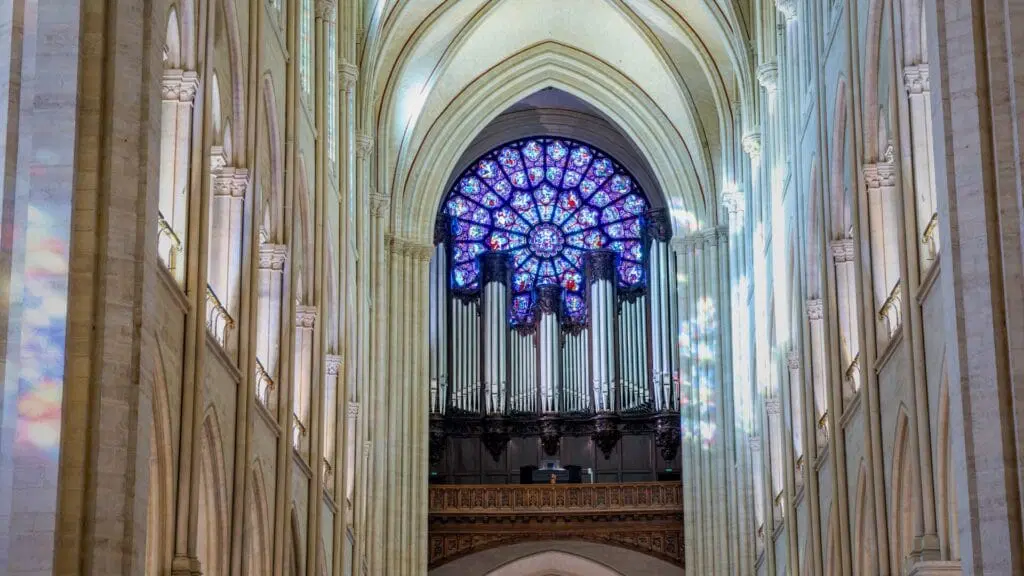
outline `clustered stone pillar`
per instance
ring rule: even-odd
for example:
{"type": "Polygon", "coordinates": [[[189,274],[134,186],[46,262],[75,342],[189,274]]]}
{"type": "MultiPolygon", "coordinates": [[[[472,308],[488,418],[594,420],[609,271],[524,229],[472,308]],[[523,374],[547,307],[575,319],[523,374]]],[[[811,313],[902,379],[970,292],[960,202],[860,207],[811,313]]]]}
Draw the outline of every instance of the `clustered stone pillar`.
{"type": "Polygon", "coordinates": [[[509,270],[507,255],[501,252],[488,252],[481,255],[482,273],[482,296],[484,368],[483,387],[485,414],[504,414],[506,406],[506,397],[508,354],[508,316],[509,270]]]}
{"type": "Polygon", "coordinates": [[[904,69],[904,83],[909,103],[909,114],[913,168],[913,175],[917,221],[916,225],[917,235],[924,248],[919,252],[920,264],[922,271],[937,258],[939,246],[939,239],[937,209],[935,198],[936,187],[931,104],[930,91],[929,68],[927,63],[907,65],[904,69]]]}
{"type": "Polygon", "coordinates": [[[546,413],[557,412],[559,408],[559,386],[558,377],[560,373],[560,333],[559,316],[561,301],[561,288],[556,285],[542,285],[537,288],[538,339],[539,373],[539,397],[540,411],[546,413]]]}
{"type": "Polygon", "coordinates": [[[588,289],[588,308],[590,320],[590,341],[594,408],[596,412],[610,412],[616,410],[616,389],[614,351],[615,335],[614,321],[615,307],[615,253],[608,250],[594,250],[585,255],[585,273],[588,289]]]}
{"type": "Polygon", "coordinates": [[[899,263],[899,234],[901,229],[897,223],[898,215],[902,209],[900,205],[896,183],[895,163],[889,161],[863,165],[863,172],[868,196],[872,273],[872,284],[875,294],[875,312],[879,312],[879,319],[885,322],[884,330],[878,330],[886,337],[879,342],[884,345],[894,334],[900,324],[900,302],[890,299],[890,293],[898,294],[898,288],[893,291],[900,278],[899,263]]]}
{"type": "Polygon", "coordinates": [[[316,306],[298,305],[296,309],[295,320],[294,348],[295,354],[293,365],[294,378],[293,386],[292,446],[304,456],[309,454],[308,436],[307,432],[310,421],[311,395],[314,336],[318,313],[316,306]]]}
{"type": "Polygon", "coordinates": [[[219,298],[228,314],[234,317],[239,309],[242,265],[242,248],[244,221],[244,204],[250,181],[248,169],[221,166],[214,171],[211,201],[209,264],[209,284],[219,298]]]}
{"type": "MultiPolygon", "coordinates": [[[[336,426],[343,422],[339,417],[338,410],[338,396],[340,388],[340,376],[343,363],[341,355],[327,354],[324,360],[324,390],[331,393],[324,395],[324,422],[334,422],[336,426]]],[[[334,497],[335,501],[339,501],[338,495],[334,489],[334,479],[338,466],[336,450],[336,435],[332,426],[325,426],[323,432],[323,485],[334,497]]]]}
{"type": "Polygon", "coordinates": [[[742,527],[733,520],[746,505],[739,492],[730,492],[729,476],[735,465],[735,436],[725,422],[734,409],[729,376],[732,362],[726,341],[732,336],[727,331],[719,332],[720,327],[727,326],[731,311],[727,282],[730,269],[725,228],[713,228],[673,241],[679,277],[687,280],[678,287],[677,328],[680,340],[689,343],[680,349],[680,406],[683,444],[681,452],[684,478],[684,532],[687,536],[688,562],[695,573],[736,573],[736,567],[729,565],[729,538],[738,538],[742,527]],[[700,518],[713,518],[710,524],[699,525],[700,518]]]}

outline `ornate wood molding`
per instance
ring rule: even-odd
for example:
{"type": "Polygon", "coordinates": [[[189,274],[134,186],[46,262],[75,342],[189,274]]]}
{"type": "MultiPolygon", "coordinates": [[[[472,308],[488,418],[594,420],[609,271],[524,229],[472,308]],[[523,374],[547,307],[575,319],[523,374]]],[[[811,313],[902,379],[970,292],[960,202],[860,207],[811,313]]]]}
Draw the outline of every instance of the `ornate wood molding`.
{"type": "Polygon", "coordinates": [[[649,483],[534,485],[459,485],[431,486],[429,493],[429,568],[434,568],[457,558],[490,548],[527,541],[546,540],[583,540],[619,546],[647,554],[678,565],[684,565],[682,516],[682,485],[678,482],[649,483]]]}

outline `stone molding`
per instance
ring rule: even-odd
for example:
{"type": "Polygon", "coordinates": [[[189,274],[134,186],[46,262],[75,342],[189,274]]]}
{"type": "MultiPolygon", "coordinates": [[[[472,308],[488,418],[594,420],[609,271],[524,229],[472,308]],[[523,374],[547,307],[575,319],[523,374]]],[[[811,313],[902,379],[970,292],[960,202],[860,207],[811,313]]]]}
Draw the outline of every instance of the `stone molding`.
{"type": "Polygon", "coordinates": [[[346,417],[353,419],[358,418],[360,413],[360,404],[357,402],[350,402],[347,404],[347,408],[346,417]]]}
{"type": "Polygon", "coordinates": [[[248,190],[250,179],[250,175],[247,169],[241,168],[223,167],[214,174],[212,190],[214,196],[221,197],[244,198],[248,190]]]}
{"type": "Polygon", "coordinates": [[[831,245],[831,254],[833,259],[836,264],[847,262],[853,262],[855,259],[854,246],[854,242],[852,238],[847,238],[834,241],[831,245]]]}
{"type": "Polygon", "coordinates": [[[281,244],[273,244],[265,243],[259,246],[259,261],[258,265],[259,269],[268,269],[278,271],[283,271],[286,262],[288,258],[288,246],[281,244]]]}
{"type": "Polygon", "coordinates": [[[178,69],[168,69],[163,72],[161,84],[161,92],[163,101],[176,101],[186,103],[191,103],[193,102],[199,86],[199,80],[197,72],[178,69]]]}
{"type": "Polygon", "coordinates": [[[779,415],[782,413],[781,401],[777,398],[768,398],[764,400],[767,414],[772,416],[779,415]]]}
{"type": "Polygon", "coordinates": [[[930,81],[928,64],[919,64],[909,65],[904,68],[904,83],[908,96],[928,93],[930,90],[930,81]]]}
{"type": "Polygon", "coordinates": [[[737,189],[732,189],[722,194],[721,199],[721,205],[731,214],[742,215],[745,210],[745,206],[744,195],[737,189]]]}
{"type": "Polygon", "coordinates": [[[761,155],[761,136],[760,132],[751,132],[743,136],[741,144],[744,152],[749,156],[752,161],[755,161],[759,159],[761,155]]]}
{"type": "Polygon", "coordinates": [[[317,0],[316,3],[315,10],[316,18],[328,22],[334,22],[336,11],[336,0],[317,0]]]}

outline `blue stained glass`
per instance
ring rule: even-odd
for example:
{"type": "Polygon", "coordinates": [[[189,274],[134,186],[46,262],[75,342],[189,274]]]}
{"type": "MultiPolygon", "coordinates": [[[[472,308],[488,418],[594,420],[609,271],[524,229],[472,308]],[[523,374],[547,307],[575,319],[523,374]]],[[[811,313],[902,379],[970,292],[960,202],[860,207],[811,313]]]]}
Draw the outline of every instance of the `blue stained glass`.
{"type": "Polygon", "coordinates": [[[543,167],[535,167],[529,169],[528,173],[529,181],[532,186],[536,186],[540,184],[545,178],[545,171],[543,167]]]}
{"type": "Polygon", "coordinates": [[[492,189],[502,198],[507,200],[512,190],[511,184],[505,179],[502,179],[492,185],[492,189]]]}
{"type": "Polygon", "coordinates": [[[572,140],[541,137],[508,144],[483,155],[454,185],[445,204],[445,213],[451,217],[453,264],[450,275],[454,289],[477,290],[481,281],[479,255],[487,250],[508,252],[512,269],[512,298],[509,315],[513,324],[531,321],[536,301],[534,290],[538,284],[556,284],[563,288],[563,311],[574,321],[584,320],[587,312],[583,274],[584,254],[591,249],[608,248],[619,254],[617,269],[620,286],[631,287],[643,285],[645,275],[639,216],[647,212],[648,204],[634,180],[616,162],[589,146],[572,140]]]}
{"type": "Polygon", "coordinates": [[[551,204],[555,199],[558,193],[555,189],[545,183],[534,191],[534,196],[537,202],[544,205],[551,204]]]}
{"type": "Polygon", "coordinates": [[[641,283],[643,279],[643,269],[639,264],[626,260],[621,260],[618,266],[618,272],[621,285],[629,287],[637,285],[641,283]]]}
{"type": "Polygon", "coordinates": [[[481,178],[488,180],[492,180],[501,176],[501,173],[497,163],[492,160],[483,160],[478,164],[477,173],[481,178]]]}
{"type": "Polygon", "coordinates": [[[523,189],[527,189],[529,186],[529,182],[527,176],[525,172],[521,170],[511,173],[509,177],[512,185],[518,188],[523,189]]]}
{"type": "Polygon", "coordinates": [[[575,187],[579,184],[582,177],[577,171],[569,170],[565,172],[563,180],[563,186],[569,188],[575,187]]]}
{"type": "Polygon", "coordinates": [[[528,165],[532,166],[543,162],[544,147],[536,140],[527,142],[522,151],[528,165]]]}

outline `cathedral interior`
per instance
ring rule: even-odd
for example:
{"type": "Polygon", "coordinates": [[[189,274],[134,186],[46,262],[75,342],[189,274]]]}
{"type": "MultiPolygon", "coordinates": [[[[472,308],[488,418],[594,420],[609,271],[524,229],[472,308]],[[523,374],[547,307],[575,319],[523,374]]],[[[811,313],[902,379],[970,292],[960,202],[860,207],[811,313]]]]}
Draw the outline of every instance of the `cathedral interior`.
{"type": "Polygon", "coordinates": [[[1024,102],[1024,5],[1010,0],[0,0],[0,91],[7,94],[0,144],[0,574],[203,576],[652,576],[657,575],[920,576],[1024,574],[1024,102]]]}

